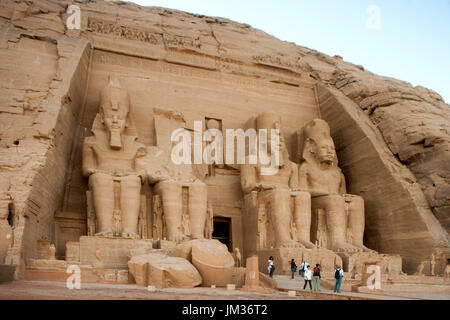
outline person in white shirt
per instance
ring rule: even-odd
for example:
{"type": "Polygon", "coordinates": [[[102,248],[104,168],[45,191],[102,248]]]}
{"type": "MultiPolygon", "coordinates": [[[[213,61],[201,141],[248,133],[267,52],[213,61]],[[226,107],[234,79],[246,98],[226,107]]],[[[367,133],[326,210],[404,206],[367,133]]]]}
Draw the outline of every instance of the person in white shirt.
{"type": "Polygon", "coordinates": [[[273,277],[273,272],[275,268],[274,265],[273,261],[273,257],[271,256],[270,255],[268,262],[269,263],[268,268],[269,276],[272,277],[273,277]]]}
{"type": "Polygon", "coordinates": [[[309,265],[309,263],[305,261],[304,260],[301,264],[301,269],[299,271],[299,276],[302,276],[304,272],[307,268],[309,265]]]}
{"type": "Polygon", "coordinates": [[[312,272],[309,265],[308,264],[304,272],[304,278],[305,282],[304,287],[304,291],[306,288],[308,282],[312,292],[312,282],[311,284],[312,276],[312,272]]]}

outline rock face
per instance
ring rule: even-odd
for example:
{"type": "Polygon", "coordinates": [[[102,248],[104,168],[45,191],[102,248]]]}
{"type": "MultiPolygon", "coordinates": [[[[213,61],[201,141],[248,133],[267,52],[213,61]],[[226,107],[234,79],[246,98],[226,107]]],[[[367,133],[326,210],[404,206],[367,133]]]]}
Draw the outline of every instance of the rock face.
{"type": "Polygon", "coordinates": [[[176,257],[171,257],[161,253],[149,253],[132,257],[128,263],[129,268],[134,277],[137,284],[143,286],[153,285],[158,288],[168,288],[172,287],[183,288],[192,288],[201,284],[202,283],[202,279],[199,273],[191,263],[185,259],[176,257]]]}
{"type": "MultiPolygon", "coordinates": [[[[312,119],[321,118],[329,123],[342,170],[347,179],[347,192],[364,198],[366,225],[363,244],[381,253],[402,255],[404,271],[412,273],[422,261],[428,265],[433,251],[446,265],[448,257],[450,221],[450,136],[449,132],[450,108],[436,92],[401,81],[375,75],[338,57],[330,57],[310,49],[281,41],[259,30],[225,19],[208,17],[155,7],[144,8],[131,3],[42,0],[23,1],[5,0],[0,3],[0,67],[5,75],[0,78],[0,226],[13,235],[1,239],[0,263],[16,265],[16,278],[24,275],[26,258],[37,258],[36,240],[48,240],[56,244],[56,257],[64,257],[66,241],[79,241],[80,236],[87,234],[86,199],[87,183],[82,175],[81,160],[83,140],[89,135],[99,107],[99,95],[110,73],[118,75],[129,92],[140,144],[157,146],[161,137],[155,119],[177,117],[190,131],[194,120],[218,119],[222,128],[244,128],[249,117],[275,109],[283,120],[285,141],[293,162],[299,162],[296,131],[312,119]],[[68,30],[66,9],[72,3],[81,8],[81,30],[68,30]],[[159,112],[176,109],[176,113],[159,112]]],[[[244,253],[242,206],[243,198],[239,183],[239,167],[215,167],[215,174],[207,177],[208,198],[212,203],[213,214],[231,219],[231,243],[244,253]]],[[[147,206],[147,225],[152,226],[151,206],[147,206]]],[[[140,192],[150,199],[152,195],[148,185],[140,192]]]]}

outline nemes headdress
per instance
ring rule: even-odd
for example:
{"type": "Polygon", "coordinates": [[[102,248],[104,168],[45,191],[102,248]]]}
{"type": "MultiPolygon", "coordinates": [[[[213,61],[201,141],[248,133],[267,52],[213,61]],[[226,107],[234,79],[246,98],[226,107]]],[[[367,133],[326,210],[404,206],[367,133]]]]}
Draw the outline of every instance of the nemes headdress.
{"type": "Polygon", "coordinates": [[[318,144],[320,141],[327,140],[334,144],[331,135],[329,126],[325,120],[319,119],[314,119],[305,125],[298,135],[299,139],[299,155],[301,161],[308,160],[312,160],[313,155],[312,155],[311,151],[314,144],[318,144]]]}

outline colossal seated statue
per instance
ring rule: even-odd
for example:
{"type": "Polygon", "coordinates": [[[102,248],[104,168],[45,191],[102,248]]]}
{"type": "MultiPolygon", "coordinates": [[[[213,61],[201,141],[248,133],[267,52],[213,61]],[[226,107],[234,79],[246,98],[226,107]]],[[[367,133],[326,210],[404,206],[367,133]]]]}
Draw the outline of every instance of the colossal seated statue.
{"type": "Polygon", "coordinates": [[[300,145],[301,162],[299,166],[299,189],[310,192],[312,198],[313,228],[313,239],[317,240],[320,246],[339,252],[345,252],[372,251],[363,245],[363,238],[365,221],[364,212],[364,200],[361,196],[347,194],[345,178],[341,170],[338,166],[338,162],[334,144],[330,134],[330,128],[324,120],[316,119],[308,123],[301,132],[300,145]]]}
{"type": "Polygon", "coordinates": [[[115,233],[127,238],[138,238],[138,221],[141,203],[141,186],[144,176],[144,171],[140,169],[138,160],[147,154],[143,144],[137,142],[137,133],[130,119],[130,102],[127,90],[121,87],[116,77],[110,77],[109,83],[101,92],[101,98],[99,111],[94,121],[92,130],[93,136],[86,137],[83,146],[83,175],[89,178],[88,184],[92,197],[92,202],[97,222],[96,235],[112,237],[115,233]]]}
{"type": "Polygon", "coordinates": [[[270,174],[263,173],[263,169],[268,169],[270,165],[264,165],[260,160],[260,153],[255,164],[250,163],[250,157],[246,156],[246,162],[241,167],[241,186],[244,193],[244,199],[247,208],[255,212],[258,217],[258,249],[265,249],[264,246],[277,248],[290,247],[304,247],[311,248],[315,246],[310,242],[310,225],[311,221],[310,208],[310,196],[308,192],[294,191],[298,184],[298,170],[297,165],[289,160],[289,155],[281,133],[279,141],[271,139],[273,130],[280,130],[281,120],[277,114],[264,113],[257,117],[256,122],[258,132],[263,129],[267,130],[267,148],[263,152],[267,151],[267,158],[271,157],[273,148],[279,151],[279,161],[277,170],[270,174]],[[278,146],[273,144],[278,142],[278,146]]]}
{"type": "Polygon", "coordinates": [[[148,155],[145,159],[145,169],[148,181],[158,199],[159,203],[154,205],[160,206],[160,220],[152,223],[160,224],[154,229],[159,230],[157,238],[178,242],[191,239],[203,239],[205,235],[205,227],[207,222],[207,186],[194,173],[192,165],[188,164],[174,164],[171,159],[172,144],[170,138],[173,131],[184,127],[185,123],[182,116],[172,112],[157,109],[154,116],[158,145],[147,148],[148,155]]]}

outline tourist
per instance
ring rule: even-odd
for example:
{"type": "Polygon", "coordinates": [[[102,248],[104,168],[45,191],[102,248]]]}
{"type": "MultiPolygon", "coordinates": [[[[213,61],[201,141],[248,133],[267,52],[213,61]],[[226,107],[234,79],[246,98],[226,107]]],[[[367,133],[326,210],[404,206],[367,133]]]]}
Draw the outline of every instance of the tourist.
{"type": "Polygon", "coordinates": [[[320,265],[318,264],[316,264],[316,266],[313,271],[313,283],[314,291],[321,291],[320,288],[320,277],[321,279],[320,270],[320,265]]]}
{"type": "Polygon", "coordinates": [[[292,275],[291,274],[291,279],[294,279],[296,270],[297,270],[297,266],[294,259],[292,259],[290,263],[292,275]]]}
{"type": "Polygon", "coordinates": [[[271,257],[270,255],[268,262],[269,263],[268,268],[269,276],[272,277],[273,277],[273,273],[275,268],[273,260],[274,260],[272,255],[271,257]]]}
{"type": "Polygon", "coordinates": [[[311,281],[312,277],[312,273],[310,269],[310,268],[309,264],[304,271],[304,278],[305,282],[304,287],[304,291],[306,288],[308,282],[311,290],[312,290],[312,286],[311,281]]]}
{"type": "Polygon", "coordinates": [[[334,292],[340,293],[340,289],[342,280],[344,275],[344,273],[340,266],[338,266],[335,270],[335,275],[336,283],[334,288],[334,292]]]}
{"type": "Polygon", "coordinates": [[[299,276],[302,276],[304,271],[308,268],[306,267],[309,266],[309,263],[305,261],[303,261],[301,265],[301,269],[299,271],[299,276]]]}

